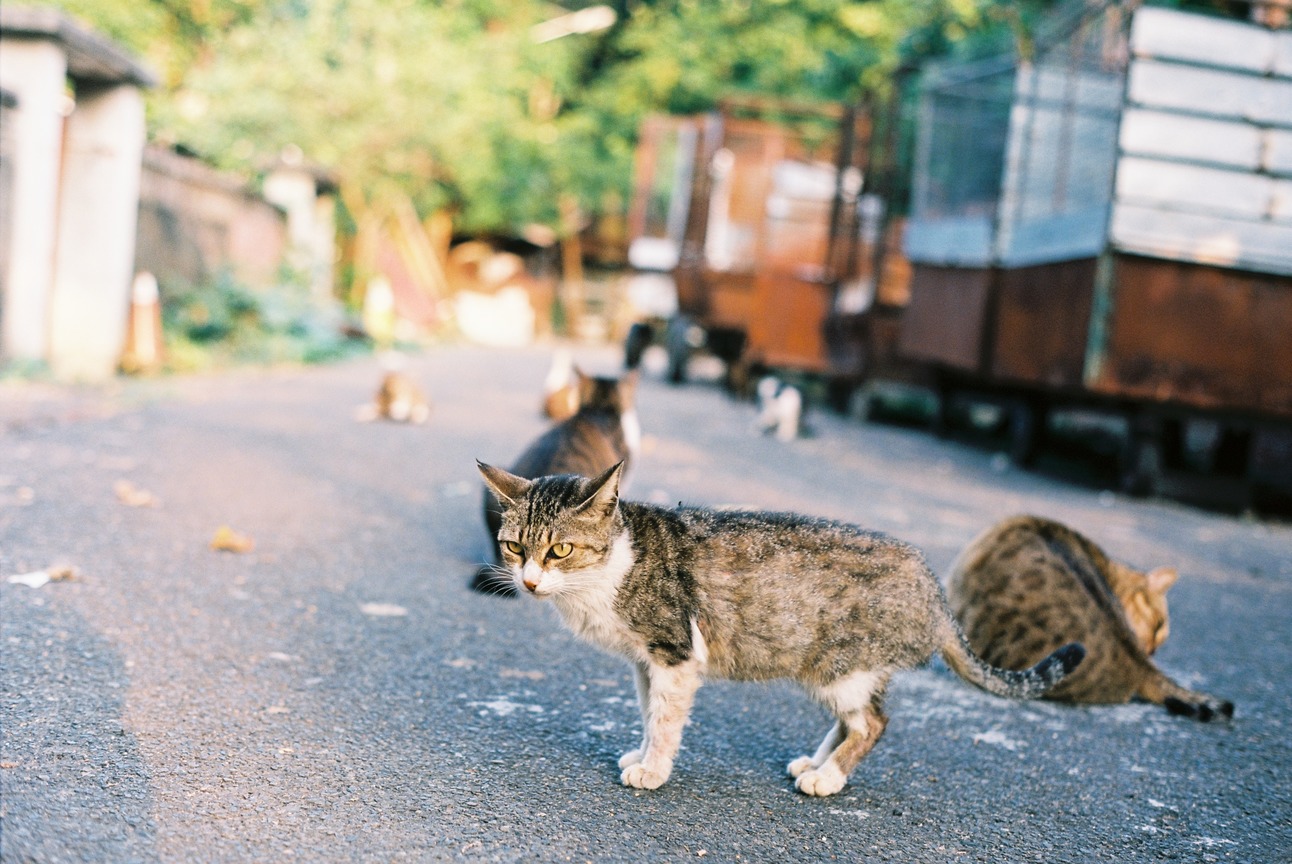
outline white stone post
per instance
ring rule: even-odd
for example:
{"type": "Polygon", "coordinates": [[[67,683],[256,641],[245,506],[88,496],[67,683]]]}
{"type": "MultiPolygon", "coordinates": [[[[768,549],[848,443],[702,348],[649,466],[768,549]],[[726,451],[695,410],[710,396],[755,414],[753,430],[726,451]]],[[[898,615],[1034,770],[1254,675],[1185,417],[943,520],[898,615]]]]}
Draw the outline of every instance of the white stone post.
{"type": "Polygon", "coordinates": [[[335,202],[331,195],[319,195],[317,176],[305,166],[285,161],[268,173],[263,184],[264,198],[285,210],[287,216],[288,236],[288,260],[294,267],[308,275],[312,294],[317,301],[326,302],[332,299],[335,244],[335,202]]]}
{"type": "Polygon", "coordinates": [[[142,156],[145,139],[144,105],[140,89],[132,83],[97,88],[83,87],[67,126],[50,321],[50,359],[56,377],[78,380],[101,380],[115,373],[124,346],[133,272],[142,156]]]}
{"type": "Polygon", "coordinates": [[[46,360],[49,334],[49,291],[53,278],[64,118],[60,109],[70,103],[65,94],[67,83],[67,59],[62,47],[52,41],[31,39],[4,39],[0,54],[0,83],[17,98],[17,108],[11,112],[14,127],[10,129],[14,167],[11,209],[12,225],[0,226],[11,232],[9,269],[6,280],[0,346],[9,360],[38,361],[46,360]]]}

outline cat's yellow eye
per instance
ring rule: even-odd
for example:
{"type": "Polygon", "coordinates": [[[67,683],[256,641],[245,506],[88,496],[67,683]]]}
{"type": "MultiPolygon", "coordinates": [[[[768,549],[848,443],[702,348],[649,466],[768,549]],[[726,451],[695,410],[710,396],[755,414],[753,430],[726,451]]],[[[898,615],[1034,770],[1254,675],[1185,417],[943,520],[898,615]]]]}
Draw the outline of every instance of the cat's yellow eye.
{"type": "Polygon", "coordinates": [[[517,556],[523,556],[524,552],[524,548],[520,543],[513,541],[504,541],[503,544],[508,551],[517,556]]]}
{"type": "Polygon", "coordinates": [[[572,544],[565,542],[561,542],[553,545],[550,549],[550,556],[558,559],[567,557],[573,550],[572,544]]]}

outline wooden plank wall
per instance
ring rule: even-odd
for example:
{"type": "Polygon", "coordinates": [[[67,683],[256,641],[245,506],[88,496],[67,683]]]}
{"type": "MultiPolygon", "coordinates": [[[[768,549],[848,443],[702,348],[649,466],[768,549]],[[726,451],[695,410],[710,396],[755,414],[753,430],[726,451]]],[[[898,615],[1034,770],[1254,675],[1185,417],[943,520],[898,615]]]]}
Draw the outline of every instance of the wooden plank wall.
{"type": "Polygon", "coordinates": [[[1110,232],[1110,241],[1117,250],[1177,261],[1217,265],[1260,272],[1292,275],[1292,31],[1273,31],[1255,25],[1148,6],[1137,11],[1132,27],[1126,106],[1119,136],[1120,151],[1110,232]]]}

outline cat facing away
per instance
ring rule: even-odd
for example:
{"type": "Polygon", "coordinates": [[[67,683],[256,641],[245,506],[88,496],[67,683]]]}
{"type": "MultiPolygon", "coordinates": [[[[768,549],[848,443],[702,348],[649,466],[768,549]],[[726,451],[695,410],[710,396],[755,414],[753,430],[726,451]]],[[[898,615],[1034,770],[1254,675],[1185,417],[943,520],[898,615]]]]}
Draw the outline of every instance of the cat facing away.
{"type": "MultiPolygon", "coordinates": [[[[571,367],[572,383],[577,393],[577,408],[572,415],[551,427],[531,443],[511,467],[511,472],[528,479],[548,474],[570,474],[595,475],[622,461],[628,470],[635,463],[640,449],[641,433],[635,405],[639,374],[635,369],[619,377],[587,375],[576,367],[571,367]]],[[[488,594],[516,596],[517,592],[513,579],[497,565],[502,561],[497,536],[501,521],[501,508],[494,494],[487,487],[484,491],[483,511],[494,559],[478,569],[471,582],[472,589],[488,594]]]]}
{"type": "Polygon", "coordinates": [[[991,664],[1010,669],[1026,668],[1061,644],[1078,641],[1087,651],[1083,664],[1045,697],[1075,703],[1112,704],[1138,699],[1164,705],[1170,712],[1208,721],[1219,715],[1232,716],[1233,703],[1181,687],[1159,670],[1150,658],[1170,633],[1165,593],[1178,578],[1175,570],[1164,566],[1144,574],[1112,559],[1088,538],[1058,522],[1034,516],[1017,516],[1000,522],[980,534],[954,561],[947,583],[948,600],[974,651],[991,664]]]}
{"type": "Polygon", "coordinates": [[[576,374],[572,356],[568,350],[562,348],[554,354],[552,364],[545,379],[542,409],[543,415],[557,423],[574,415],[579,408],[581,395],[581,382],[576,374]]]}
{"type": "Polygon", "coordinates": [[[837,719],[813,755],[796,759],[787,766],[799,792],[816,797],[837,793],[886,728],[883,700],[891,674],[923,664],[937,651],[963,679],[993,694],[1026,699],[1044,695],[1081,661],[1081,645],[1064,646],[1028,670],[1010,672],[989,667],[971,652],[919,550],[905,543],[855,526],[793,514],[682,507],[672,509],[620,499],[621,464],[592,479],[568,474],[527,479],[480,462],[479,469],[503,508],[498,537],[506,566],[519,589],[552,602],[566,625],[578,636],[631,662],[643,721],[642,743],[619,759],[623,785],[654,790],[669,778],[697,688],[705,677],[752,681],[794,679],[837,719]]]}

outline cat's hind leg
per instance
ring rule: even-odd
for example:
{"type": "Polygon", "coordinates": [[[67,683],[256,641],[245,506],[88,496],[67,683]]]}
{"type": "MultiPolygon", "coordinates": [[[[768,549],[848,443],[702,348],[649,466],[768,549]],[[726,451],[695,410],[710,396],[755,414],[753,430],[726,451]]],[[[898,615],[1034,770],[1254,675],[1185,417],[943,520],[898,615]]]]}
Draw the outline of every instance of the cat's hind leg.
{"type": "Polygon", "coordinates": [[[1186,689],[1155,668],[1152,674],[1141,684],[1136,695],[1149,701],[1161,704],[1173,715],[1190,717],[1204,723],[1219,718],[1233,718],[1234,706],[1232,702],[1204,693],[1186,689]]]}
{"type": "Polygon", "coordinates": [[[640,763],[649,745],[649,721],[648,708],[650,696],[650,683],[648,667],[643,663],[634,663],[634,680],[640,714],[642,719],[642,740],[639,748],[623,753],[618,762],[618,767],[622,769],[640,763]]]}
{"type": "Polygon", "coordinates": [[[814,755],[800,757],[788,763],[787,770],[791,777],[796,778],[808,770],[818,768],[824,763],[829,756],[844,739],[843,725],[841,721],[836,721],[819,746],[814,755]]]}
{"type": "Polygon", "coordinates": [[[835,729],[827,737],[809,765],[804,765],[800,759],[791,764],[791,772],[795,766],[801,769],[794,783],[797,790],[810,796],[828,796],[839,792],[860,760],[874,747],[887,725],[887,719],[882,710],[882,703],[889,677],[887,672],[855,672],[819,690],[817,695],[839,720],[835,729]],[[835,745],[823,756],[821,752],[831,743],[835,745]]]}
{"type": "Polygon", "coordinates": [[[624,768],[621,774],[622,784],[636,788],[655,789],[662,785],[669,777],[680,744],[683,728],[688,720],[695,693],[701,682],[699,661],[691,659],[672,666],[648,664],[649,692],[646,707],[645,735],[646,745],[639,761],[624,768]]]}

